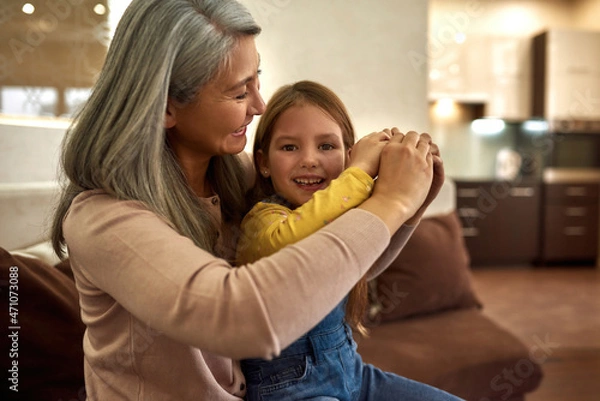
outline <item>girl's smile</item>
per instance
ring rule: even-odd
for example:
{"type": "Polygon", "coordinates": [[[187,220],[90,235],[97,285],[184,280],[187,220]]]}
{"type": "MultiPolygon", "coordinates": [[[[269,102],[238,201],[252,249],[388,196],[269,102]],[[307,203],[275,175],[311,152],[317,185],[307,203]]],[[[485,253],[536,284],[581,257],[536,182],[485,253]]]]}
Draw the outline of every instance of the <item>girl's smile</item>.
{"type": "Polygon", "coordinates": [[[275,191],[289,202],[295,205],[300,205],[309,200],[314,192],[324,188],[344,170],[348,154],[344,146],[342,131],[339,125],[327,114],[321,109],[313,105],[306,104],[291,107],[283,112],[279,117],[273,127],[271,143],[267,155],[259,153],[260,165],[260,173],[271,178],[275,191]]]}

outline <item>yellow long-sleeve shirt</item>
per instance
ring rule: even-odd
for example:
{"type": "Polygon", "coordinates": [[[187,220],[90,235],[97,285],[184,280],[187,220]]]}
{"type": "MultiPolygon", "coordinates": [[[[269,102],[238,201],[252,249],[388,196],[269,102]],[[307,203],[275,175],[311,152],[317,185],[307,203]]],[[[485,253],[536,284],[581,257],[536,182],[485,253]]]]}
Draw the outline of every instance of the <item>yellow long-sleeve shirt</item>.
{"type": "Polygon", "coordinates": [[[371,195],[374,181],[366,172],[356,167],[351,167],[342,172],[339,177],[332,181],[328,187],[322,190],[315,192],[309,201],[293,210],[283,205],[266,201],[258,202],[245,217],[241,226],[241,236],[238,244],[237,259],[238,264],[250,263],[273,253],[287,245],[303,239],[329,223],[347,211],[359,205],[371,195]]]}

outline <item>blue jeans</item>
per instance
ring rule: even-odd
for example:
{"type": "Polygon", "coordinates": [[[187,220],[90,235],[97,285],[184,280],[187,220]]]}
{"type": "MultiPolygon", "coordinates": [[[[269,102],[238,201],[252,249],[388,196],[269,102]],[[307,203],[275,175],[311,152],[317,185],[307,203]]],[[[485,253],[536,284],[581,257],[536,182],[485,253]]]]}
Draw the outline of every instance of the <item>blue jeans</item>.
{"type": "Polygon", "coordinates": [[[356,351],[357,346],[352,337],[351,329],[343,322],[336,327],[302,337],[282,352],[280,356],[272,361],[266,361],[257,359],[243,360],[242,367],[246,377],[247,390],[246,401],[285,401],[296,400],[331,401],[455,401],[460,399],[436,388],[381,370],[371,365],[363,363],[361,357],[356,351]]]}

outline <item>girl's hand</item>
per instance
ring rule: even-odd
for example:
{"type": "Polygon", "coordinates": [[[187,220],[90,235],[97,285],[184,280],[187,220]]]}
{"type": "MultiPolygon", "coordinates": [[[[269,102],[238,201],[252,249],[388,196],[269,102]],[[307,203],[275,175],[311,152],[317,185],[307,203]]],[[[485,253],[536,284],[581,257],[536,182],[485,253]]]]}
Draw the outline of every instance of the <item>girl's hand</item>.
{"type": "Polygon", "coordinates": [[[354,145],[350,151],[350,161],[347,167],[359,167],[372,177],[375,178],[378,174],[381,152],[383,148],[389,141],[391,137],[391,132],[387,131],[374,132],[362,138],[354,145]]]}

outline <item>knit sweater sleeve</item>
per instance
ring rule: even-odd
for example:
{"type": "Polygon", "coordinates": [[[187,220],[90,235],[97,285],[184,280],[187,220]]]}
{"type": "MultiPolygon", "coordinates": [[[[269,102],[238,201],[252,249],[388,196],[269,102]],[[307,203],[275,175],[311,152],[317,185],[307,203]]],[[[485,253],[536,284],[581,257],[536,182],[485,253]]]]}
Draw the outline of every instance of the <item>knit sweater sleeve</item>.
{"type": "Polygon", "coordinates": [[[77,196],[62,224],[82,304],[82,316],[96,339],[110,338],[109,328],[120,322],[102,323],[116,318],[114,311],[122,308],[157,331],[181,343],[234,359],[253,357],[271,358],[316,324],[336,306],[391,243],[387,226],[376,216],[362,209],[351,209],[315,233],[265,258],[234,268],[225,261],[195,246],[189,238],[180,235],[167,223],[138,202],[118,200],[100,191],[89,191],[77,196]]]}
{"type": "Polygon", "coordinates": [[[416,227],[417,226],[402,225],[398,231],[392,236],[391,242],[384,252],[367,273],[367,279],[370,280],[375,278],[385,270],[398,256],[412,235],[416,227]]]}
{"type": "Polygon", "coordinates": [[[347,211],[359,205],[370,196],[373,188],[373,179],[364,171],[356,167],[352,167],[347,169],[326,188],[322,190],[315,192],[309,201],[294,209],[276,203],[266,202],[259,202],[245,217],[241,226],[241,234],[237,251],[237,257],[238,265],[254,261],[262,257],[267,256],[288,245],[306,237],[323,227],[347,211]]]}

